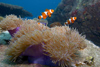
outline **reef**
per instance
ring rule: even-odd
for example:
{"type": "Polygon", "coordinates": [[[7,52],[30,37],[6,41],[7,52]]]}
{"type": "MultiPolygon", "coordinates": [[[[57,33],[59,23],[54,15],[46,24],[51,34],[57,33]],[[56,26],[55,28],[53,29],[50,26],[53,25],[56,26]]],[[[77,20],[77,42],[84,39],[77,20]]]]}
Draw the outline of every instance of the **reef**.
{"type": "Polygon", "coordinates": [[[77,17],[77,19],[74,24],[70,24],[69,26],[78,29],[79,33],[85,34],[87,39],[93,41],[96,45],[100,46],[100,18],[99,20],[100,16],[100,1],[98,0],[87,0],[89,1],[83,0],[85,1],[81,0],[62,0],[61,3],[59,3],[56,9],[55,10],[55,11],[51,17],[52,18],[47,18],[49,25],[52,23],[56,22],[60,22],[63,26],[65,21],[66,23],[66,19],[67,20],[71,17],[77,17]]]}
{"type": "MultiPolygon", "coordinates": [[[[7,57],[5,57],[5,50],[8,48],[6,45],[0,45],[0,67],[53,67],[53,66],[46,66],[46,65],[41,65],[41,64],[26,64],[27,62],[26,60],[21,61],[22,59],[19,59],[20,62],[21,62],[20,64],[12,64],[11,61],[3,60],[7,57]]],[[[83,51],[81,52],[83,55],[85,55],[85,56],[91,56],[94,57],[94,61],[95,63],[94,63],[94,66],[86,66],[86,65],[83,65],[83,66],[78,66],[78,67],[99,67],[100,66],[99,60],[100,60],[100,48],[97,47],[95,44],[93,44],[93,43],[87,40],[86,41],[88,45],[87,45],[87,48],[84,49],[83,51]]],[[[58,66],[54,66],[54,67],[58,67],[58,66]]],[[[91,60],[90,61],[88,60],[89,63],[91,60]]],[[[60,66],[59,67],[60,67],[60,66]]]]}
{"type": "Polygon", "coordinates": [[[0,4],[0,16],[6,17],[5,16],[7,15],[14,14],[18,16],[19,18],[19,16],[24,17],[32,17],[33,16],[32,13],[29,12],[23,9],[23,7],[18,6],[9,4],[1,3],[0,4]]]}
{"type": "Polygon", "coordinates": [[[1,31],[0,34],[0,45],[4,44],[2,45],[8,45],[11,38],[11,36],[8,31],[1,31]]]}
{"type": "MultiPolygon", "coordinates": [[[[11,66],[10,64],[16,62],[14,63],[19,63],[23,64],[25,60],[26,62],[27,60],[27,64],[38,64],[38,66],[45,65],[49,66],[71,67],[86,67],[91,66],[98,67],[99,65],[99,59],[98,59],[100,56],[97,55],[100,55],[99,51],[100,51],[99,47],[95,46],[94,44],[87,40],[86,39],[84,35],[80,34],[79,33],[76,29],[72,28],[71,28],[68,26],[55,26],[51,28],[44,24],[42,20],[42,22],[40,22],[36,20],[23,20],[14,15],[8,15],[10,16],[6,16],[0,23],[0,26],[2,30],[8,30],[10,34],[12,37],[9,43],[9,45],[8,47],[4,47],[6,48],[5,53],[5,58],[3,57],[4,59],[9,60],[9,64],[11,66]],[[9,26],[8,24],[9,22],[9,26]],[[19,23],[16,23],[17,22],[19,23]]],[[[2,47],[0,46],[0,48],[4,48],[2,47]]],[[[25,66],[24,64],[23,66],[25,66]]]]}

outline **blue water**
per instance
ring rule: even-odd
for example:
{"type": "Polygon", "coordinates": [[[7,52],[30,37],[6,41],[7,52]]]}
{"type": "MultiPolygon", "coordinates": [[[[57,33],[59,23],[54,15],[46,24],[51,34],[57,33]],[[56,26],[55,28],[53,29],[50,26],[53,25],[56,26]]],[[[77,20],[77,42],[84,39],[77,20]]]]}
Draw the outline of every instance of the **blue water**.
{"type": "MultiPolygon", "coordinates": [[[[17,5],[22,7],[26,10],[32,13],[33,15],[34,16],[30,18],[37,18],[40,14],[41,16],[41,12],[44,12],[45,9],[55,9],[57,6],[61,1],[62,0],[0,0],[0,2],[6,3],[14,5],[17,5]]],[[[28,18],[29,18],[29,17],[28,16],[28,18]]]]}

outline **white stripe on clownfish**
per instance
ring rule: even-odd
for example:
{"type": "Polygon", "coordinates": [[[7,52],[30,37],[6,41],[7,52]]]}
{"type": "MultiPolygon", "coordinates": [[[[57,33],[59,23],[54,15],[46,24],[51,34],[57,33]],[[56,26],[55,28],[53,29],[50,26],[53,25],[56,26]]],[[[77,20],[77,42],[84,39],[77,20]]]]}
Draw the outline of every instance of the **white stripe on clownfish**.
{"type": "Polygon", "coordinates": [[[47,11],[43,12],[47,15],[49,14],[47,14],[48,12],[47,11]]]}
{"type": "Polygon", "coordinates": [[[50,8],[50,13],[53,13],[51,10],[50,8]]]}

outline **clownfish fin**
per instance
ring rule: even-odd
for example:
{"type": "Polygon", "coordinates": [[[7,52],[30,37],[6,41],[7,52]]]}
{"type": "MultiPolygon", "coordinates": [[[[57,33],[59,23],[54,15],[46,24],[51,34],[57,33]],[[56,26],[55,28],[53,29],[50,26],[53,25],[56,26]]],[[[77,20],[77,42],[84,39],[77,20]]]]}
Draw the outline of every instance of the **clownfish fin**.
{"type": "Polygon", "coordinates": [[[43,17],[39,16],[38,15],[38,19],[41,19],[43,17]]]}
{"type": "Polygon", "coordinates": [[[45,11],[49,11],[49,9],[45,9],[45,11]]]}
{"type": "Polygon", "coordinates": [[[52,14],[54,11],[52,8],[51,10],[52,14]]]}
{"type": "Polygon", "coordinates": [[[77,18],[78,17],[74,17],[75,21],[77,18]]]}
{"type": "Polygon", "coordinates": [[[47,15],[50,17],[51,17],[51,15],[47,15]]]}
{"type": "Polygon", "coordinates": [[[74,23],[74,21],[71,22],[74,23]]]}

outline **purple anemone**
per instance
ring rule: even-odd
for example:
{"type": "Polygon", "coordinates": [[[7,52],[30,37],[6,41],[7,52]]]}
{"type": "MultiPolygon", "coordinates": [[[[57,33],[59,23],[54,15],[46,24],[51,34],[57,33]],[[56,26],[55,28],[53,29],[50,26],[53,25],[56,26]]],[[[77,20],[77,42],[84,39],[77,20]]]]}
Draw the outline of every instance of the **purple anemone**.
{"type": "Polygon", "coordinates": [[[18,27],[12,30],[8,30],[11,36],[13,37],[14,36],[14,32],[15,34],[18,30],[19,32],[20,27],[18,27]]]}
{"type": "Polygon", "coordinates": [[[39,45],[31,45],[20,55],[23,56],[28,56],[28,61],[29,63],[38,64],[46,65],[51,66],[57,66],[57,64],[52,63],[52,61],[49,56],[47,56],[43,54],[44,52],[42,46],[42,44],[37,44],[39,45]]]}
{"type": "Polygon", "coordinates": [[[46,26],[47,24],[48,23],[40,22],[41,23],[46,26]]]}
{"type": "MultiPolygon", "coordinates": [[[[19,56],[28,56],[28,62],[34,64],[39,64],[51,66],[57,66],[57,64],[52,63],[52,61],[49,56],[44,55],[43,53],[44,53],[43,49],[42,44],[37,44],[39,45],[31,45],[19,56]]],[[[14,36],[14,32],[15,34],[18,30],[19,32],[20,27],[18,27],[12,30],[8,30],[11,36],[13,37],[14,36]]],[[[45,25],[48,25],[46,23],[40,22],[41,23],[45,25]]]]}

